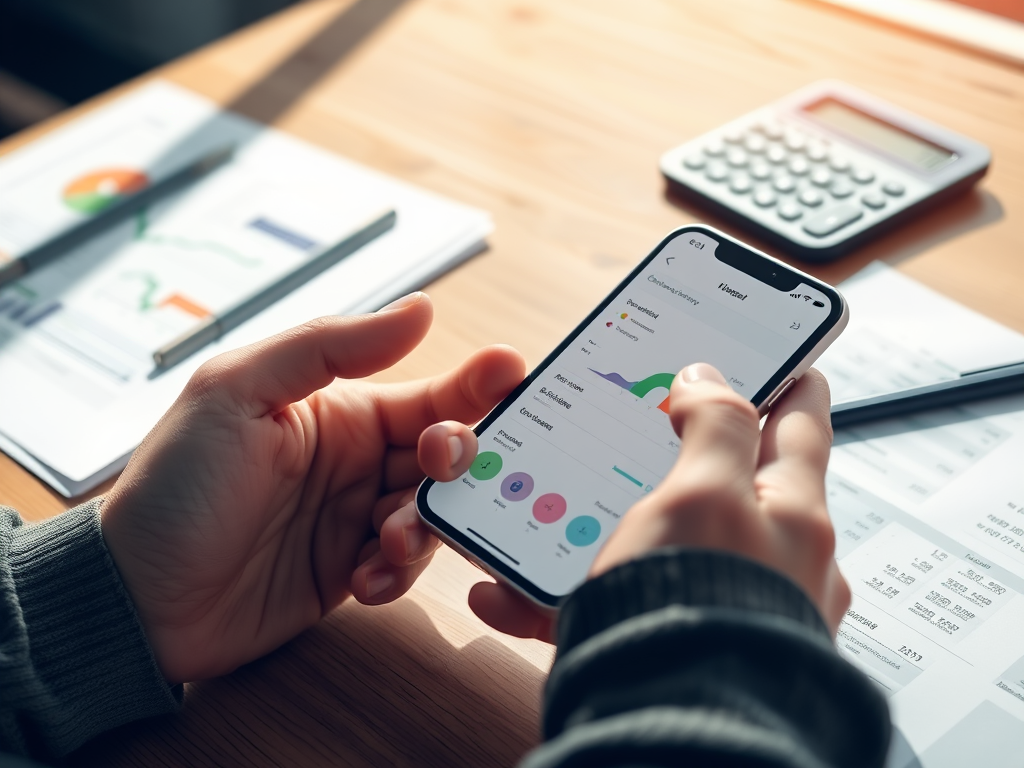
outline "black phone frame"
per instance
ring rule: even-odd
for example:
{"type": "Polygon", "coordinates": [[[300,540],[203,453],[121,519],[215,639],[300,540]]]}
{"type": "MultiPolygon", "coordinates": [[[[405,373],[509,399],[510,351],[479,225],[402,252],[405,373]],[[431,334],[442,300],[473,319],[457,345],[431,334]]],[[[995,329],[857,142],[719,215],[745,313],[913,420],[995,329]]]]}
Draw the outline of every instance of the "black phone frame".
{"type": "MultiPolygon", "coordinates": [[[[715,256],[718,260],[780,291],[790,292],[804,282],[829,297],[831,309],[825,320],[750,400],[759,407],[841,319],[845,305],[841,295],[830,286],[720,232],[701,225],[687,225],[671,232],[610,292],[520,384],[482,419],[473,430],[478,436],[512,405],[515,401],[587,328],[673,240],[690,233],[698,233],[718,241],[715,256]]],[[[568,595],[553,595],[541,589],[520,573],[429,508],[427,493],[437,481],[426,478],[416,492],[416,508],[424,520],[469,553],[488,568],[499,573],[536,601],[555,609],[568,595]]]]}

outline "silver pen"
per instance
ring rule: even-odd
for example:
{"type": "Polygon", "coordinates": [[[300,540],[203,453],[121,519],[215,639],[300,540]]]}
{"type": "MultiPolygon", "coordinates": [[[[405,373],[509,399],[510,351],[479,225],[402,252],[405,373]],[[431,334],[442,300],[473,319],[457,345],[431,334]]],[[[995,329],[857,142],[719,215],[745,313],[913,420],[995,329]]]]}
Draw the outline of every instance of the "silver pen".
{"type": "Polygon", "coordinates": [[[393,228],[397,217],[393,208],[375,214],[357,230],[312,259],[301,264],[295,269],[219,315],[211,316],[154,352],[153,359],[159,369],[168,369],[226,333],[288,294],[315,276],[393,228]]]}
{"type": "Polygon", "coordinates": [[[222,165],[233,157],[237,145],[231,144],[217,149],[160,179],[151,185],[108,206],[101,212],[0,266],[0,286],[7,284],[42,266],[136,212],[152,204],[161,198],[197,180],[222,165]]]}

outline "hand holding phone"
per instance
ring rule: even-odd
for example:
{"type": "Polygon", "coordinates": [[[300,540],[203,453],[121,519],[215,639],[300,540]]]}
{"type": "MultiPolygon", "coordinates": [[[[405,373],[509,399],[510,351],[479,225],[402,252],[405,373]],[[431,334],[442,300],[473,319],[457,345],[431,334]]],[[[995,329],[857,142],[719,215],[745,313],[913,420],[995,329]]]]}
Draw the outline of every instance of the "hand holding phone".
{"type": "MultiPolygon", "coordinates": [[[[828,386],[823,377],[812,369],[769,414],[762,431],[754,407],[726,387],[722,374],[703,363],[685,368],[673,389],[671,415],[685,446],[675,466],[659,487],[634,505],[594,560],[589,577],[595,577],[619,565],[667,546],[730,552],[752,559],[787,576],[809,596],[833,634],[850,603],[850,591],[834,560],[834,534],[825,503],[824,477],[831,444],[828,386]]],[[[553,616],[501,583],[482,582],[470,592],[470,606],[484,622],[507,634],[553,642],[553,616]]]]}
{"type": "Polygon", "coordinates": [[[446,542],[524,596],[551,611],[586,577],[596,556],[629,509],[657,488],[679,457],[680,441],[671,421],[670,393],[677,370],[698,360],[712,363],[723,373],[729,385],[762,416],[840,333],[848,317],[845,303],[836,290],[708,227],[691,226],[672,232],[476,430],[481,444],[468,472],[451,483],[424,482],[417,495],[417,508],[425,523],[446,542]]]}

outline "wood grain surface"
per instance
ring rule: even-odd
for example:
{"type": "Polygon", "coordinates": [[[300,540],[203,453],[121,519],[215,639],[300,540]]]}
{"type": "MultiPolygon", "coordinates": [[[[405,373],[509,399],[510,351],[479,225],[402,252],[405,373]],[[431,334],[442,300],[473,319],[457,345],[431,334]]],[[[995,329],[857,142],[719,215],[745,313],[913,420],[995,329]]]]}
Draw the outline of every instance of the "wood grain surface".
{"type": "MultiPolygon", "coordinates": [[[[831,265],[804,268],[835,283],[876,258],[1019,331],[1024,326],[1024,71],[906,34],[807,0],[561,0],[319,0],[305,3],[155,72],[237,111],[407,181],[491,211],[497,225],[486,252],[428,287],[436,306],[435,327],[418,350],[378,379],[401,380],[445,371],[482,344],[512,343],[535,365],[670,228],[702,220],[750,241],[744,233],[668,197],[656,164],[662,151],[819,78],[840,78],[981,141],[993,149],[993,168],[977,189],[831,265]]],[[[512,765],[538,738],[539,697],[552,652],[545,645],[500,636],[485,629],[465,608],[465,595],[480,573],[446,550],[407,597],[384,609],[346,604],[318,626],[268,657],[219,680],[189,685],[181,715],[124,727],[86,746],[71,762],[81,765],[512,765]]],[[[0,455],[0,503],[14,504],[31,520],[57,514],[66,505],[7,458],[0,455]]],[[[127,89],[136,82],[7,141],[0,149],[7,152],[127,89]]]]}

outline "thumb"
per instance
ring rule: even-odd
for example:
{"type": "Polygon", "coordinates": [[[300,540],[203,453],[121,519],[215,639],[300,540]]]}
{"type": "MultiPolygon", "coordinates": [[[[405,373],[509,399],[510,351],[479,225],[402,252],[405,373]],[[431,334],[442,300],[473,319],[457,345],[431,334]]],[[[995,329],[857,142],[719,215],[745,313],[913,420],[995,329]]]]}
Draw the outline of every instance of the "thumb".
{"type": "Polygon", "coordinates": [[[278,411],[324,387],[336,378],[360,378],[389,367],[404,357],[416,347],[426,334],[432,321],[432,303],[427,295],[417,292],[404,297],[374,313],[355,316],[326,316],[311,321],[264,340],[214,358],[200,367],[189,382],[187,389],[214,392],[242,408],[255,417],[278,411]]]}

